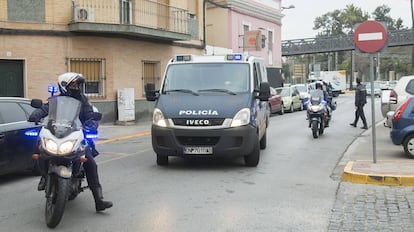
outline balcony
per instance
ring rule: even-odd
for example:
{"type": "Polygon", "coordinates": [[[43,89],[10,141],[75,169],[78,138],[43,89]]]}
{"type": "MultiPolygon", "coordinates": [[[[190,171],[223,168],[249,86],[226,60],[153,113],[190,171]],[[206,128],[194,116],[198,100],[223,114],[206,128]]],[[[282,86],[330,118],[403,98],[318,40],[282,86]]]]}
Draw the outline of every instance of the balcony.
{"type": "Polygon", "coordinates": [[[94,35],[124,36],[141,39],[164,41],[190,40],[192,38],[189,32],[189,24],[190,16],[187,10],[175,7],[149,0],[136,0],[133,5],[131,0],[73,0],[73,8],[72,20],[69,24],[69,31],[77,33],[82,33],[94,35]]]}

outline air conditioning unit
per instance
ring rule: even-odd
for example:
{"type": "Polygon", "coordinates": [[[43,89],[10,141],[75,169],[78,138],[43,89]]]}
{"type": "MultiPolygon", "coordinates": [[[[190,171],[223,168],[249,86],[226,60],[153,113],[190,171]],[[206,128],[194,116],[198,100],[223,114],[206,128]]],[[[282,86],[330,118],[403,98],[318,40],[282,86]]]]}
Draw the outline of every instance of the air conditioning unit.
{"type": "Polygon", "coordinates": [[[75,7],[74,17],[74,21],[77,22],[93,22],[95,21],[94,16],[94,10],[93,8],[83,7],[75,7]]]}

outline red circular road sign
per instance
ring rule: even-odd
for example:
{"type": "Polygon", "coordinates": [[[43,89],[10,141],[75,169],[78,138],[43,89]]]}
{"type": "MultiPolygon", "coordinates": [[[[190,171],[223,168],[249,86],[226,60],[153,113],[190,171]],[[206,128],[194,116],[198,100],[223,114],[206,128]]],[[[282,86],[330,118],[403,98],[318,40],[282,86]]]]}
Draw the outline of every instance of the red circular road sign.
{"type": "Polygon", "coordinates": [[[356,29],[354,33],[354,40],[355,44],[362,52],[369,53],[373,53],[377,52],[382,49],[385,45],[387,41],[387,31],[385,27],[377,21],[369,20],[360,24],[356,29]]]}

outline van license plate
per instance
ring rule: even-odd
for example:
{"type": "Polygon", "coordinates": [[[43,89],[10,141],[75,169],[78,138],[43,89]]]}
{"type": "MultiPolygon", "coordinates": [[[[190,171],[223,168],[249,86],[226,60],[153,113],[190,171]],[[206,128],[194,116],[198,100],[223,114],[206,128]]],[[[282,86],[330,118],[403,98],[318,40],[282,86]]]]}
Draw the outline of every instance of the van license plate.
{"type": "Polygon", "coordinates": [[[184,147],[184,154],[212,154],[213,152],[213,151],[212,147],[184,147]]]}

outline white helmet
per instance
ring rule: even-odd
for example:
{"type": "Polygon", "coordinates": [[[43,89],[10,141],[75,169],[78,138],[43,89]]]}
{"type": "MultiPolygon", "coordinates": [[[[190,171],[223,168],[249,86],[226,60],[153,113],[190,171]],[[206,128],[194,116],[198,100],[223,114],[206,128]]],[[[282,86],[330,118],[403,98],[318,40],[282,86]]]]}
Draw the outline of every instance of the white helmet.
{"type": "Polygon", "coordinates": [[[58,78],[58,83],[60,92],[64,95],[75,96],[79,94],[80,92],[79,88],[81,84],[85,82],[83,75],[78,73],[70,72],[69,72],[61,74],[58,78]],[[74,86],[75,88],[76,89],[68,88],[69,86],[74,86]]]}

